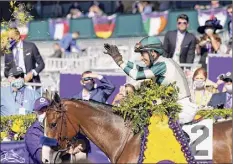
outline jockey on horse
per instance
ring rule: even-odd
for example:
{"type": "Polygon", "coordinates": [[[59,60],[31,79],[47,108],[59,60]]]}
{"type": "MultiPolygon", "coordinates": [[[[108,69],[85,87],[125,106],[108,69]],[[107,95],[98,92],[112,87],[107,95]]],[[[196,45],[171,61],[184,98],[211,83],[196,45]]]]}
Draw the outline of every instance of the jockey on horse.
{"type": "Polygon", "coordinates": [[[145,63],[146,67],[141,67],[137,65],[130,61],[124,60],[117,47],[118,46],[106,44],[105,43],[104,48],[108,51],[103,53],[110,55],[120,68],[129,76],[135,80],[140,80],[151,79],[158,84],[168,84],[176,82],[176,84],[179,89],[179,98],[178,103],[182,106],[182,110],[179,114],[179,123],[184,124],[192,121],[197,113],[197,106],[189,101],[191,96],[187,81],[185,76],[182,70],[178,64],[169,58],[165,58],[162,56],[164,52],[163,47],[161,42],[158,38],[153,36],[143,38],[139,43],[135,44],[135,52],[141,53],[141,60],[145,63]]]}

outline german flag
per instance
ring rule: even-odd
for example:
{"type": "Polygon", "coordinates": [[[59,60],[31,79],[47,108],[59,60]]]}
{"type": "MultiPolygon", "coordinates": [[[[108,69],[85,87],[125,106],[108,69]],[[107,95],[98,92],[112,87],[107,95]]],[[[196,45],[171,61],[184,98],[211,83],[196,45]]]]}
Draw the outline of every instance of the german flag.
{"type": "Polygon", "coordinates": [[[115,27],[116,16],[115,14],[111,16],[106,16],[94,17],[92,18],[94,27],[94,30],[97,37],[106,39],[107,38],[111,37],[111,36],[113,32],[115,27]]]}

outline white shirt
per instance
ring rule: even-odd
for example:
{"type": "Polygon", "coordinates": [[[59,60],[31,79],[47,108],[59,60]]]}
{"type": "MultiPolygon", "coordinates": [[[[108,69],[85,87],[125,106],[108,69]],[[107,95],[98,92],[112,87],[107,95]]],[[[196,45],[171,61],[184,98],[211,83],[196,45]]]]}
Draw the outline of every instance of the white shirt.
{"type": "Polygon", "coordinates": [[[84,89],[82,92],[82,98],[83,100],[87,100],[87,102],[90,98],[91,92],[86,92],[88,93],[84,94],[84,89]]]}
{"type": "Polygon", "coordinates": [[[173,56],[173,60],[177,62],[178,63],[179,63],[179,59],[181,47],[182,42],[183,42],[184,37],[186,33],[187,32],[181,33],[178,29],[177,31],[176,46],[173,56]]]}
{"type": "MultiPolygon", "coordinates": [[[[17,51],[18,49],[19,61],[18,66],[22,68],[25,74],[26,72],[26,70],[24,61],[23,46],[23,42],[20,40],[16,45],[16,46],[17,47],[13,48],[13,52],[14,58],[15,59],[17,51]]],[[[16,64],[17,66],[17,63],[16,64]]]]}

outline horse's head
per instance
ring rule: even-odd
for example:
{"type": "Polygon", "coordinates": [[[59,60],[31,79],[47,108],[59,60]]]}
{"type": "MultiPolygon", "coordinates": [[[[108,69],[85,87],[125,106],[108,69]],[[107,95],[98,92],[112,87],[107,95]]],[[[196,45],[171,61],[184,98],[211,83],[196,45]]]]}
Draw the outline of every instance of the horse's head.
{"type": "Polygon", "coordinates": [[[45,135],[46,137],[56,139],[58,143],[59,148],[64,149],[68,147],[70,143],[70,140],[75,136],[78,131],[79,133],[79,127],[73,125],[71,120],[66,106],[64,103],[64,101],[61,101],[59,96],[57,95],[59,94],[55,94],[51,104],[48,108],[46,112],[46,116],[44,121],[45,135]]]}

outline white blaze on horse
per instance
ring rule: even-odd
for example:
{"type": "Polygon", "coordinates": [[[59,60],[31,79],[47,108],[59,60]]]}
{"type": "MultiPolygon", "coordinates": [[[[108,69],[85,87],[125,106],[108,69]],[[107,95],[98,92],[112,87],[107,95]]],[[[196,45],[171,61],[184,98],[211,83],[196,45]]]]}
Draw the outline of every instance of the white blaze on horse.
{"type": "MultiPolygon", "coordinates": [[[[53,102],[46,113],[45,126],[45,133],[47,137],[56,139],[58,141],[60,149],[66,149],[70,140],[79,132],[87,137],[95,144],[105,153],[112,163],[138,163],[140,153],[141,135],[139,134],[134,134],[129,122],[128,126],[122,117],[113,113],[111,105],[100,104],[100,103],[77,100],[58,100],[53,102]]],[[[232,159],[232,148],[231,150],[232,142],[232,124],[231,120],[226,122],[217,123],[213,125],[213,162],[218,163],[231,163],[232,159]]]]}

